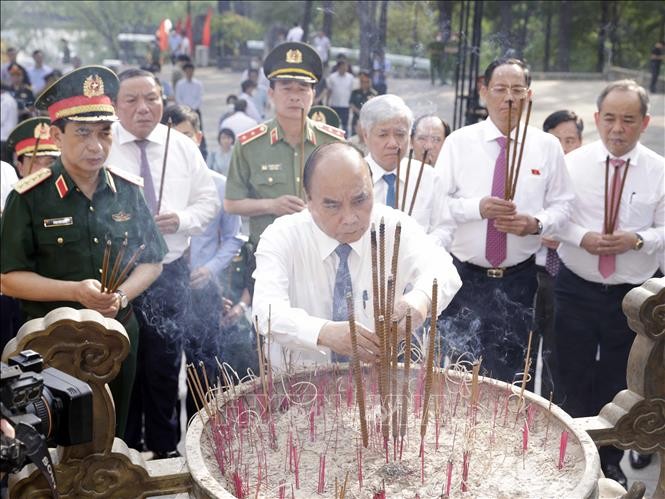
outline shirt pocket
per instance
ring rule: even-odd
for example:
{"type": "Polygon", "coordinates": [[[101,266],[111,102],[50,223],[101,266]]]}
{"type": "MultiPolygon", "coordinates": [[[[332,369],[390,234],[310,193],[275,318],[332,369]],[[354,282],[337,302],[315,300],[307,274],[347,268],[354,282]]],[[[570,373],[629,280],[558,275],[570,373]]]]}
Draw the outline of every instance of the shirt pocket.
{"type": "Polygon", "coordinates": [[[76,275],[81,266],[81,260],[87,255],[83,255],[82,249],[80,229],[75,227],[49,227],[39,229],[36,234],[39,247],[39,253],[37,273],[46,277],[61,279],[76,275]]]}
{"type": "Polygon", "coordinates": [[[253,179],[253,183],[260,198],[274,198],[286,194],[292,193],[292,186],[289,185],[290,178],[286,171],[282,170],[262,171],[258,172],[253,179]]]}
{"type": "Polygon", "coordinates": [[[543,174],[534,174],[528,169],[520,168],[520,172],[516,188],[515,201],[518,206],[518,211],[525,212],[533,215],[544,206],[544,202],[547,183],[546,178],[543,174]]]}
{"type": "Polygon", "coordinates": [[[648,194],[632,193],[627,197],[624,195],[622,203],[625,202],[626,216],[627,224],[622,228],[629,230],[638,230],[647,228],[653,226],[656,202],[656,198],[648,194]]]}

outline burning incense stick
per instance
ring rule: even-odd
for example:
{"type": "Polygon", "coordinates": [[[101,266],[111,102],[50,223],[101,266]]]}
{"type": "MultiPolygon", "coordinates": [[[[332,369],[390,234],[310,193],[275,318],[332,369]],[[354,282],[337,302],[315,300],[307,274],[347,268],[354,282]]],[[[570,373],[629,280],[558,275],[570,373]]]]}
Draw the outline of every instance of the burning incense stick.
{"type": "MultiPolygon", "coordinates": [[[[412,160],[414,151],[412,147],[409,151],[409,153],[406,171],[405,182],[400,209],[404,212],[406,209],[406,200],[409,181],[411,165],[412,160]]],[[[398,206],[400,206],[399,204],[398,202],[398,206]]]]}
{"type": "Polygon", "coordinates": [[[157,207],[156,214],[160,213],[164,187],[168,154],[169,150],[169,146],[171,130],[173,123],[172,119],[169,117],[167,124],[167,133],[166,137],[162,168],[160,183],[159,196],[157,202],[157,207]]]}
{"type": "Polygon", "coordinates": [[[512,113],[512,100],[508,100],[508,118],[506,140],[506,147],[505,151],[506,157],[505,159],[506,163],[506,168],[504,180],[504,199],[507,200],[509,199],[510,191],[510,148],[512,125],[511,121],[512,113]]]}
{"type": "Polygon", "coordinates": [[[124,257],[125,252],[128,244],[128,234],[129,233],[125,232],[125,237],[123,241],[122,245],[117,255],[112,268],[108,282],[109,287],[114,286],[116,280],[118,276],[117,274],[120,270],[120,266],[124,257]]]}
{"type": "Polygon", "coordinates": [[[374,326],[376,334],[378,335],[378,318],[381,314],[380,309],[380,300],[378,280],[378,262],[377,239],[376,228],[373,222],[370,229],[371,250],[372,283],[373,300],[374,326]]]}
{"type": "Polygon", "coordinates": [[[422,447],[422,442],[426,433],[429,412],[428,410],[429,400],[431,395],[433,374],[434,350],[435,339],[437,327],[437,308],[438,286],[437,279],[434,279],[432,286],[431,309],[430,328],[429,333],[425,372],[425,390],[424,394],[420,434],[421,434],[421,452],[423,452],[422,447]]]}
{"type": "Polygon", "coordinates": [[[400,177],[401,150],[401,148],[398,148],[397,155],[396,177],[395,188],[395,193],[394,204],[391,208],[399,209],[400,177]]]}
{"type": "Polygon", "coordinates": [[[508,199],[512,199],[512,190],[513,180],[515,172],[515,168],[517,156],[518,144],[519,133],[523,107],[523,99],[519,99],[518,114],[515,130],[515,137],[512,152],[512,157],[507,165],[508,177],[508,199]]]}
{"type": "MultiPolygon", "coordinates": [[[[521,142],[520,147],[520,151],[516,167],[514,171],[510,195],[511,201],[515,196],[517,183],[521,167],[522,160],[524,147],[525,145],[527,132],[532,108],[532,100],[530,99],[527,106],[527,111],[523,133],[521,142]]],[[[518,126],[517,133],[519,132],[519,121],[518,126]]],[[[515,147],[517,147],[517,143],[515,143],[515,147]]],[[[520,116],[521,114],[521,108],[520,110],[520,116]]]]}
{"type": "Polygon", "coordinates": [[[137,260],[146,247],[146,244],[141,244],[137,250],[134,253],[131,258],[125,266],[115,282],[111,288],[111,293],[115,293],[118,289],[119,286],[123,283],[125,278],[130,271],[137,260]]]}
{"type": "Polygon", "coordinates": [[[405,333],[405,343],[404,368],[402,386],[401,422],[400,427],[400,437],[401,441],[400,448],[400,459],[402,454],[404,437],[406,435],[406,431],[408,418],[408,393],[410,374],[411,353],[412,315],[410,307],[406,312],[405,333]]]}
{"type": "Polygon", "coordinates": [[[108,291],[109,286],[107,282],[108,278],[108,269],[109,265],[111,248],[112,244],[111,240],[107,240],[106,243],[103,256],[102,268],[101,279],[101,291],[104,292],[108,291]]]}
{"type": "Polygon", "coordinates": [[[380,309],[385,319],[386,303],[386,292],[385,288],[386,284],[385,263],[385,247],[386,243],[385,236],[385,222],[382,216],[379,226],[379,287],[380,309]]]}
{"type": "Polygon", "coordinates": [[[37,156],[38,148],[40,143],[41,137],[41,131],[42,127],[40,125],[35,128],[36,135],[35,139],[35,144],[33,148],[32,156],[30,158],[28,170],[28,176],[32,173],[33,166],[37,156]]]}
{"type": "Polygon", "coordinates": [[[353,298],[351,293],[346,294],[349,326],[351,337],[352,355],[351,360],[353,372],[354,382],[356,386],[356,396],[359,409],[359,415],[363,447],[368,448],[368,432],[367,428],[364,389],[361,377],[360,364],[358,350],[353,298]]]}
{"type": "Polygon", "coordinates": [[[399,251],[401,240],[401,223],[397,222],[395,229],[393,249],[391,265],[391,274],[393,278],[393,285],[392,294],[390,298],[394,308],[396,290],[397,286],[397,279],[398,261],[399,251]]]}
{"type": "Polygon", "coordinates": [[[422,177],[429,151],[426,149],[421,163],[419,172],[413,194],[410,206],[408,213],[411,216],[414,208],[418,192],[422,177]]]}
{"type": "Polygon", "coordinates": [[[304,167],[305,145],[305,112],[304,108],[301,108],[300,116],[301,134],[300,148],[299,169],[300,174],[299,191],[299,195],[302,199],[303,195],[303,183],[304,167]]]}

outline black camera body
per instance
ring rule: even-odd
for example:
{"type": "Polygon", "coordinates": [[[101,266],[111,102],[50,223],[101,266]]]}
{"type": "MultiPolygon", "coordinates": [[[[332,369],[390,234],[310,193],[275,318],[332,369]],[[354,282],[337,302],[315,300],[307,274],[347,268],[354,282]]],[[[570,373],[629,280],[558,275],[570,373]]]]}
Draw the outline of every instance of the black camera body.
{"type": "Polygon", "coordinates": [[[50,461],[48,446],[68,446],[86,443],[92,441],[93,425],[93,408],[92,391],[88,384],[64,372],[54,368],[44,368],[43,358],[36,352],[27,349],[18,355],[10,358],[8,364],[1,363],[0,408],[2,416],[14,426],[16,433],[16,439],[2,438],[2,471],[12,472],[20,470],[28,458],[41,469],[44,457],[50,461]]]}

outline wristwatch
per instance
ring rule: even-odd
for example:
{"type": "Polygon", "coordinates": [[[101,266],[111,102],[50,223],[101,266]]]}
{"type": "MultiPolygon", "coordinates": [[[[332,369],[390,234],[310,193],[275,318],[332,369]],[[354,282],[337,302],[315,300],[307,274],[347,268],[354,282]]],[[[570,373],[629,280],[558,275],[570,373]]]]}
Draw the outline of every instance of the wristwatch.
{"type": "Polygon", "coordinates": [[[537,224],[537,231],[533,234],[538,235],[542,234],[543,230],[543,225],[541,221],[539,219],[535,218],[534,218],[537,224]]]}
{"type": "Polygon", "coordinates": [[[637,251],[642,249],[642,248],[644,244],[644,240],[642,236],[638,233],[635,233],[636,237],[637,238],[634,246],[633,249],[637,251]]]}
{"type": "Polygon", "coordinates": [[[128,305],[129,301],[127,296],[125,292],[119,289],[116,292],[120,300],[120,310],[125,309],[128,305]]]}

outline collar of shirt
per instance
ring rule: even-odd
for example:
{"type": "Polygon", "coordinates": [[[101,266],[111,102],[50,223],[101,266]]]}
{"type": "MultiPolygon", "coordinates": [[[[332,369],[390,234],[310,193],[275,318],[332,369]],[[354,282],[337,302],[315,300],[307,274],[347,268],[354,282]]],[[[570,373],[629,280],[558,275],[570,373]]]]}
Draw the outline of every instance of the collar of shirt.
{"type": "MultiPolygon", "coordinates": [[[[307,212],[306,210],[307,216],[311,219],[312,231],[312,235],[321,261],[325,260],[334,253],[335,250],[341,243],[335,239],[329,236],[317,225],[308,209],[307,212]]],[[[352,243],[349,243],[354,253],[360,256],[362,248],[363,240],[366,235],[365,233],[360,239],[352,243]]]]}
{"type": "MultiPolygon", "coordinates": [[[[271,145],[273,145],[281,140],[285,141],[285,134],[278,120],[275,118],[269,126],[269,131],[270,141],[271,145]]],[[[307,118],[305,125],[305,134],[306,140],[316,146],[317,144],[316,137],[314,131],[314,126],[311,119],[307,118]]]]}
{"type": "Polygon", "coordinates": [[[627,162],[630,158],[630,165],[635,166],[639,164],[639,141],[634,148],[627,153],[617,158],[608,151],[602,140],[598,140],[598,147],[595,155],[598,162],[604,164],[608,155],[610,156],[610,159],[620,159],[627,162]]]}
{"type": "MultiPolygon", "coordinates": [[[[159,144],[164,145],[166,141],[166,137],[168,126],[158,123],[145,140],[159,144]]],[[[112,125],[117,127],[118,143],[121,145],[131,142],[141,140],[128,131],[120,122],[117,122],[112,125]]]]}
{"type": "MultiPolygon", "coordinates": [[[[398,170],[388,171],[386,170],[377,163],[372,157],[370,152],[365,158],[369,165],[371,171],[373,184],[375,185],[382,180],[383,175],[392,173],[396,175],[398,170]]],[[[405,172],[400,169],[400,180],[404,181],[405,172]]]]}
{"type": "MultiPolygon", "coordinates": [[[[497,127],[493,122],[491,118],[488,117],[483,123],[482,127],[482,131],[484,140],[488,142],[495,141],[500,137],[506,137],[497,127]]],[[[520,132],[519,137],[515,138],[517,131],[516,125],[511,131],[511,138],[514,142],[516,139],[518,143],[521,143],[521,140],[523,132],[523,128],[524,127],[520,126],[520,132]]]]}

